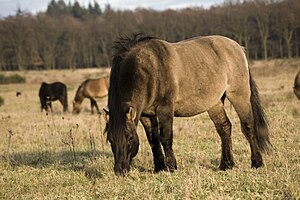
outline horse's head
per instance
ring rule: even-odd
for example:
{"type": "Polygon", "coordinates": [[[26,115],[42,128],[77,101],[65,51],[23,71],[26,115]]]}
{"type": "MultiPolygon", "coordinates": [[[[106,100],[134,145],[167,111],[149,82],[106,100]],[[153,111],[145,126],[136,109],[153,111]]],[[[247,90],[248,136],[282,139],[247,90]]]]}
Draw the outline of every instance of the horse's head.
{"type": "Polygon", "coordinates": [[[129,173],[131,160],[135,157],[138,151],[139,147],[139,141],[138,136],[136,130],[136,122],[135,124],[136,112],[133,107],[129,107],[129,108],[122,118],[117,119],[116,116],[110,116],[108,110],[102,109],[105,111],[104,116],[107,122],[106,126],[107,138],[111,145],[112,151],[114,155],[114,170],[116,175],[123,175],[128,172],[129,173]]]}
{"type": "Polygon", "coordinates": [[[74,100],[73,101],[73,114],[79,114],[80,113],[82,108],[81,103],[77,102],[74,100]]]}

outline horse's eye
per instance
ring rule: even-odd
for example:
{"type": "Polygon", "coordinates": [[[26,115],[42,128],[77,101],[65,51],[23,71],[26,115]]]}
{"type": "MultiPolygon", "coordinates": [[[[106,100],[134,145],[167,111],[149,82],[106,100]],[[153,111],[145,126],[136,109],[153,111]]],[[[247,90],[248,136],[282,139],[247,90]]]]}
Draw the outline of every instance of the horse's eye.
{"type": "Polygon", "coordinates": [[[133,138],[133,136],[131,134],[128,138],[128,142],[132,142],[133,138]]]}
{"type": "Polygon", "coordinates": [[[128,150],[131,150],[132,146],[132,141],[129,141],[127,146],[128,150]]]}
{"type": "Polygon", "coordinates": [[[129,136],[128,136],[127,140],[128,148],[130,149],[132,145],[133,140],[133,136],[131,135],[129,136]]]}

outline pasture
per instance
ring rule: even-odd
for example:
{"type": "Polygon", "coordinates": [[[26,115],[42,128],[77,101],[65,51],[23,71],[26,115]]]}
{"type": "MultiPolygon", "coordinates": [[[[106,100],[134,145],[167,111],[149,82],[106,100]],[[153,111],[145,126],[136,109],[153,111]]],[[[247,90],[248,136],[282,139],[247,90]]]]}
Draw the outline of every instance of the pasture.
{"type": "MultiPolygon", "coordinates": [[[[153,174],[153,159],[151,150],[141,125],[137,128],[140,140],[140,149],[129,174],[125,177],[118,177],[114,175],[113,166],[114,159],[110,146],[106,141],[106,136],[103,132],[105,123],[102,117],[90,114],[90,102],[86,99],[83,103],[84,107],[83,112],[78,115],[72,115],[72,101],[78,85],[87,78],[95,78],[107,74],[108,70],[96,69],[49,71],[26,71],[17,73],[26,77],[27,83],[23,84],[16,84],[0,85],[0,94],[6,102],[0,108],[0,199],[275,199],[300,199],[300,102],[293,93],[294,78],[300,67],[300,59],[286,60],[256,61],[249,63],[253,76],[258,86],[263,106],[267,115],[270,127],[270,135],[273,146],[273,153],[269,155],[263,154],[265,167],[257,169],[251,169],[250,150],[249,145],[240,130],[239,120],[233,108],[225,101],[226,109],[233,126],[233,155],[237,166],[232,170],[218,171],[221,153],[221,142],[213,124],[206,113],[190,118],[174,118],[174,152],[177,159],[178,170],[173,173],[164,172],[157,174],[153,174]],[[67,85],[68,91],[69,112],[63,114],[62,107],[58,101],[52,103],[54,112],[47,115],[41,112],[38,91],[42,81],[48,82],[61,81],[67,85]],[[23,95],[16,97],[16,91],[21,91],[23,95]]],[[[106,98],[98,102],[99,107],[106,106],[106,98]]],[[[1,72],[7,76],[12,72],[1,72]]]]}

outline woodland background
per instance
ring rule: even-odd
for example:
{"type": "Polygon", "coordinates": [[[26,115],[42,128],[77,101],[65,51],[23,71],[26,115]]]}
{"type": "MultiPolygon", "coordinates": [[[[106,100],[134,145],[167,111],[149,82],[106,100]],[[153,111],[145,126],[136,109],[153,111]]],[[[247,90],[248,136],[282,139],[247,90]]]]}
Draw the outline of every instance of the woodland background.
{"type": "Polygon", "coordinates": [[[173,42],[200,35],[206,35],[219,34],[227,36],[237,41],[244,46],[250,59],[266,59],[300,57],[300,0],[250,0],[239,1],[225,0],[224,4],[206,9],[202,7],[194,7],[176,10],[168,10],[160,11],[143,8],[138,8],[134,10],[115,10],[108,4],[102,9],[96,1],[85,7],[80,5],[78,1],[71,3],[66,3],[62,0],[50,0],[46,11],[35,14],[25,12],[18,8],[15,16],[0,18],[0,71],[13,70],[67,69],[99,67],[105,67],[110,66],[111,51],[113,43],[121,36],[129,35],[135,32],[140,32],[173,42]]]}

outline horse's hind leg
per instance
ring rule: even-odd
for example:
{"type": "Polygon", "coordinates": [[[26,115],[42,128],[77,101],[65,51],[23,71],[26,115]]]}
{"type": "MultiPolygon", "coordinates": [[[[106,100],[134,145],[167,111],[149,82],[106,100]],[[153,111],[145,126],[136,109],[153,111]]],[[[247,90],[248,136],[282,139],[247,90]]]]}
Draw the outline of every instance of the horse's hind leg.
{"type": "Polygon", "coordinates": [[[154,172],[158,173],[159,171],[166,170],[166,167],[164,161],[164,157],[160,143],[159,135],[158,130],[158,122],[155,116],[142,116],[140,119],[141,122],[145,130],[149,144],[150,144],[152,150],[154,162],[154,172]]]}
{"type": "Polygon", "coordinates": [[[234,165],[235,164],[233,160],[232,150],[231,129],[231,123],[226,114],[223,105],[224,104],[220,101],[208,111],[208,113],[211,119],[214,123],[218,133],[221,139],[222,145],[222,149],[221,162],[219,168],[221,170],[231,169],[234,165]]]}
{"type": "Polygon", "coordinates": [[[67,103],[67,102],[65,98],[64,97],[60,97],[59,100],[63,107],[63,111],[66,112],[67,110],[67,106],[68,108],[67,103]]]}
{"type": "Polygon", "coordinates": [[[248,141],[250,145],[251,153],[251,157],[252,165],[250,166],[257,168],[263,166],[263,162],[261,152],[259,148],[257,139],[254,132],[254,121],[251,104],[250,102],[250,98],[248,95],[244,96],[242,94],[236,95],[234,95],[230,94],[232,95],[227,95],[228,98],[234,107],[240,119],[241,123],[241,128],[243,133],[248,141]]]}

